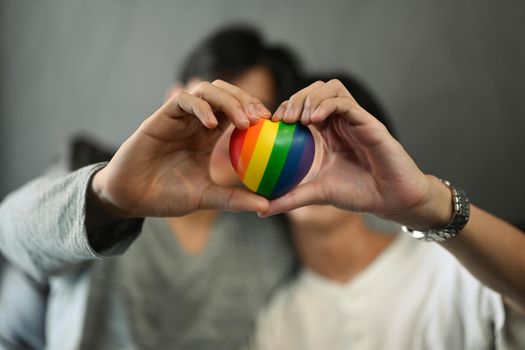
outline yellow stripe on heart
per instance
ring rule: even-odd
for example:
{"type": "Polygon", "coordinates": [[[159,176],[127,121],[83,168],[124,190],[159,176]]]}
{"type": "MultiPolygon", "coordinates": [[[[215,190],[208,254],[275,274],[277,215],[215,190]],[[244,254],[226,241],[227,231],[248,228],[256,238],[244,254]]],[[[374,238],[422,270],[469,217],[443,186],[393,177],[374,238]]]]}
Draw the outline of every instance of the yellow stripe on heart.
{"type": "Polygon", "coordinates": [[[256,192],[264,174],[268,162],[273,148],[274,143],[279,127],[279,123],[265,122],[260,133],[254,150],[252,154],[251,159],[243,179],[244,184],[252,191],[256,192]]]}

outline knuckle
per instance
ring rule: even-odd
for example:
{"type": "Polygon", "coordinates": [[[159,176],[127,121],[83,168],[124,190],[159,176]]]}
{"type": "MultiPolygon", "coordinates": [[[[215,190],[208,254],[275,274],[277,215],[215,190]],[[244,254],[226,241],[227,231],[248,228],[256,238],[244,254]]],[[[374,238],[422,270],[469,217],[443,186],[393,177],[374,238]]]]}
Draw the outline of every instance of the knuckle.
{"type": "Polygon", "coordinates": [[[312,105],[314,101],[313,102],[313,97],[310,95],[306,97],[304,103],[304,107],[310,107],[312,105]]]}
{"type": "Polygon", "coordinates": [[[184,90],[179,90],[181,91],[177,91],[172,97],[171,100],[177,101],[190,95],[189,93],[184,90]]]}
{"type": "Polygon", "coordinates": [[[248,104],[252,102],[252,97],[247,92],[240,90],[239,92],[238,90],[237,96],[236,96],[239,101],[244,104],[248,104]]]}
{"type": "Polygon", "coordinates": [[[312,94],[308,96],[307,96],[304,103],[305,107],[309,107],[317,105],[318,105],[323,101],[320,101],[319,97],[313,94],[312,94]]]}
{"type": "Polygon", "coordinates": [[[249,97],[249,102],[253,104],[262,104],[262,102],[258,99],[254,97],[250,96],[249,97]]]}
{"type": "Polygon", "coordinates": [[[286,106],[291,105],[295,105],[299,99],[300,98],[298,94],[295,94],[291,96],[288,100],[287,102],[286,100],[286,106]]]}
{"type": "Polygon", "coordinates": [[[338,98],[342,101],[342,102],[347,103],[353,106],[359,106],[355,99],[351,96],[342,96],[338,98]]]}
{"type": "Polygon", "coordinates": [[[237,109],[241,109],[243,108],[242,103],[238,100],[234,98],[231,99],[232,103],[232,107],[237,109]]]}
{"type": "Polygon", "coordinates": [[[203,81],[198,84],[196,88],[196,91],[204,91],[208,90],[211,86],[212,85],[211,83],[207,81],[203,81]]]}
{"type": "Polygon", "coordinates": [[[335,87],[337,89],[343,91],[347,91],[347,89],[345,85],[338,79],[334,79],[330,80],[331,85],[335,87]]]}
{"type": "Polygon", "coordinates": [[[228,101],[224,101],[224,103],[223,108],[232,111],[230,112],[234,112],[232,116],[235,118],[239,117],[238,116],[238,112],[242,111],[243,110],[242,106],[240,102],[234,99],[232,99],[228,101]]]}

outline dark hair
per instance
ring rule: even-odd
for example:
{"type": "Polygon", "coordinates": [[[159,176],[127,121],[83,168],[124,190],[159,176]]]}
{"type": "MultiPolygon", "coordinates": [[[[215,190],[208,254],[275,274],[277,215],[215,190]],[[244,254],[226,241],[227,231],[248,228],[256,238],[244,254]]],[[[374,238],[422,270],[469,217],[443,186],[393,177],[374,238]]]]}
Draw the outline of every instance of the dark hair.
{"type": "Polygon", "coordinates": [[[308,76],[303,82],[303,86],[307,86],[314,82],[319,80],[324,81],[328,81],[332,79],[338,79],[347,89],[359,104],[362,107],[382,123],[383,123],[392,136],[396,137],[395,130],[390,119],[384,109],[370,90],[358,80],[352,76],[346,73],[329,73],[325,74],[317,74],[308,76]]]}
{"type": "Polygon", "coordinates": [[[195,78],[211,81],[221,79],[230,82],[238,77],[246,71],[260,65],[269,69],[275,82],[276,102],[278,104],[286,99],[297,90],[300,85],[301,79],[300,66],[297,58],[287,47],[280,45],[270,45],[265,42],[260,34],[255,28],[244,25],[233,25],[221,29],[205,39],[193,50],[182,65],[179,76],[180,81],[186,84],[190,79],[195,78]]]}

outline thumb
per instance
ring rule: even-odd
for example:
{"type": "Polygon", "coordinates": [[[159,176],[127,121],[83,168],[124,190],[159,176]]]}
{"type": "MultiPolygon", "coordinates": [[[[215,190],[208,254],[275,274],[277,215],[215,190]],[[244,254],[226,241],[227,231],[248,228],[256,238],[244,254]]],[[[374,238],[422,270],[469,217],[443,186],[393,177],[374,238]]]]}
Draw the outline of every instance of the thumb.
{"type": "Polygon", "coordinates": [[[312,180],[297,187],[288,193],[274,200],[270,201],[268,211],[258,212],[259,216],[265,217],[285,212],[308,205],[317,204],[324,204],[326,201],[322,193],[321,185],[318,181],[312,180]]]}
{"type": "Polygon", "coordinates": [[[242,211],[263,212],[269,209],[269,203],[267,199],[256,194],[240,188],[227,187],[211,184],[202,194],[199,209],[219,209],[229,211],[238,212],[242,211]]]}

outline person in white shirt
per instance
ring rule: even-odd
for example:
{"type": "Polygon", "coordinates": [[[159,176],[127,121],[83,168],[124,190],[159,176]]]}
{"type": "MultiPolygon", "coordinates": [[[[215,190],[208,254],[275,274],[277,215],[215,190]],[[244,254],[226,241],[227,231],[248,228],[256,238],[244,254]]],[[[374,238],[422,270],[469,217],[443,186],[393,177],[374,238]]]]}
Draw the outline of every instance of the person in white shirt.
{"type": "Polygon", "coordinates": [[[303,265],[298,277],[279,291],[258,319],[253,345],[254,349],[464,349],[525,349],[525,283],[524,235],[515,228],[471,205],[469,222],[453,238],[444,240],[437,244],[414,239],[400,229],[400,225],[390,225],[390,234],[381,231],[370,217],[350,211],[366,211],[426,231],[447,226],[455,212],[450,189],[434,177],[423,174],[396,141],[380,123],[357,104],[344,85],[352,87],[347,81],[333,80],[327,83],[316,82],[293,96],[275,112],[273,119],[283,119],[288,122],[299,121],[316,126],[318,140],[324,142],[321,153],[317,158],[313,176],[291,193],[271,202],[266,215],[289,210],[293,239],[303,265]]]}

